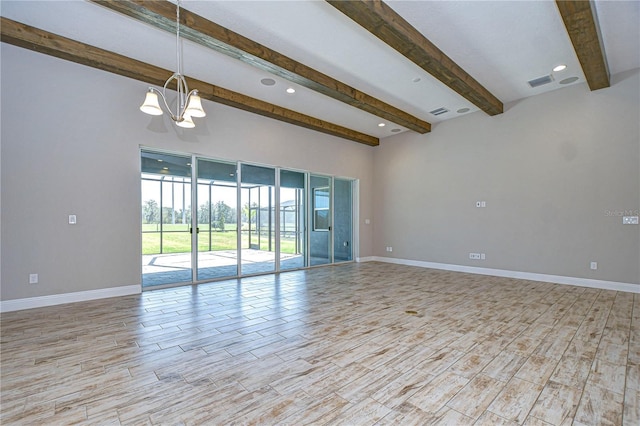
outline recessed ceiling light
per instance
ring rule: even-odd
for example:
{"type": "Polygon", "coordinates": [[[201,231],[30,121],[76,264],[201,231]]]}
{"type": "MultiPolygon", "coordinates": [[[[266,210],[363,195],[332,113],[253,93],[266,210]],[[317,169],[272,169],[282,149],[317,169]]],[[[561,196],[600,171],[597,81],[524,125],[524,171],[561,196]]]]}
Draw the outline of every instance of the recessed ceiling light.
{"type": "Polygon", "coordinates": [[[415,84],[416,83],[421,81],[421,78],[417,77],[412,80],[415,84]]]}
{"type": "Polygon", "coordinates": [[[383,127],[387,124],[383,123],[380,123],[379,122],[378,127],[383,127]]]}
{"type": "Polygon", "coordinates": [[[290,94],[291,94],[295,93],[295,89],[291,87],[290,87],[286,89],[286,92],[290,94]]]}
{"type": "Polygon", "coordinates": [[[157,159],[158,162],[163,162],[163,160],[161,159],[157,159]]]}
{"type": "Polygon", "coordinates": [[[580,79],[577,77],[569,77],[562,80],[560,80],[560,84],[567,84],[575,82],[573,81],[577,81],[580,79]]]}
{"type": "Polygon", "coordinates": [[[471,110],[469,109],[471,108],[464,107],[466,108],[461,108],[457,110],[457,113],[461,113],[459,114],[465,113],[471,110]]]}
{"type": "Polygon", "coordinates": [[[566,65],[562,64],[560,64],[553,68],[553,71],[556,72],[562,71],[566,69],[567,67],[566,65]]]}
{"type": "Polygon", "coordinates": [[[261,78],[261,83],[266,86],[272,86],[276,84],[275,80],[271,78],[263,78],[262,80],[261,78]]]}
{"type": "Polygon", "coordinates": [[[401,131],[401,129],[399,128],[395,128],[390,130],[392,131],[390,132],[396,133],[401,131]]]}

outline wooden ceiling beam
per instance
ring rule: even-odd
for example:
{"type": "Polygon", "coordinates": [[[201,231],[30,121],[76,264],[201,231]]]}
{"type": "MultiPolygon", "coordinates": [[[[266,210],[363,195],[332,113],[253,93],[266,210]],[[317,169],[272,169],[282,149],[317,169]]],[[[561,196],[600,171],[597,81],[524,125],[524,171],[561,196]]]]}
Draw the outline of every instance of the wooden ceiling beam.
{"type": "Polygon", "coordinates": [[[557,6],[589,86],[591,91],[611,86],[604,50],[599,32],[598,23],[590,1],[586,0],[556,0],[557,6]]]}
{"type": "Polygon", "coordinates": [[[394,49],[439,80],[451,89],[490,115],[496,115],[503,112],[503,103],[485,88],[390,7],[380,0],[325,0],[330,4],[394,49]]]}
{"type": "MultiPolygon", "coordinates": [[[[180,10],[181,37],[244,62],[258,68],[384,119],[423,134],[429,132],[432,127],[429,123],[384,102],[286,56],[185,9],[180,10]]],[[[95,3],[166,31],[175,33],[175,21],[176,7],[174,3],[164,0],[89,0],[95,3]]]]}
{"type": "MultiPolygon", "coordinates": [[[[31,50],[130,78],[157,86],[163,86],[166,80],[174,72],[70,39],[2,17],[0,27],[1,32],[0,41],[31,50]]],[[[288,123],[371,146],[379,146],[379,139],[372,136],[309,116],[198,80],[187,78],[188,86],[198,89],[201,98],[288,123]]]]}

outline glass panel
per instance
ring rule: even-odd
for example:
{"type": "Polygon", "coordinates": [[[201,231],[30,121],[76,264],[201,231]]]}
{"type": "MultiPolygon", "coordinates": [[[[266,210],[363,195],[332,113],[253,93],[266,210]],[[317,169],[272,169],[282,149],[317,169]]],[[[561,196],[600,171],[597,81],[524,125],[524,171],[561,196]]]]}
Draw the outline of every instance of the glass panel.
{"type": "Polygon", "coordinates": [[[242,180],[241,201],[243,211],[247,215],[243,217],[242,232],[241,275],[267,272],[274,272],[275,266],[275,170],[270,168],[246,165],[242,165],[241,180],[242,180]]]}
{"type": "Polygon", "coordinates": [[[333,208],[334,214],[333,226],[334,240],[334,262],[352,261],[352,212],[353,208],[352,187],[352,181],[350,180],[336,178],[334,181],[334,204],[333,208]]]}
{"type": "Polygon", "coordinates": [[[197,171],[198,175],[198,185],[197,189],[198,203],[197,220],[199,232],[197,236],[198,246],[198,259],[197,280],[207,280],[224,277],[237,276],[237,188],[235,172],[237,168],[235,164],[199,159],[197,171]]]}
{"type": "Polygon", "coordinates": [[[141,155],[142,245],[142,281],[143,287],[192,281],[191,248],[190,224],[191,220],[191,198],[190,157],[179,156],[142,151],[141,155]]]}
{"type": "Polygon", "coordinates": [[[304,173],[282,170],[280,170],[280,270],[300,268],[306,266],[305,257],[305,184],[304,173]]]}
{"type": "Polygon", "coordinates": [[[311,207],[313,211],[309,244],[309,264],[312,266],[331,263],[331,247],[330,243],[331,239],[331,206],[330,202],[331,198],[331,179],[327,177],[322,176],[310,175],[310,181],[311,207]]]}

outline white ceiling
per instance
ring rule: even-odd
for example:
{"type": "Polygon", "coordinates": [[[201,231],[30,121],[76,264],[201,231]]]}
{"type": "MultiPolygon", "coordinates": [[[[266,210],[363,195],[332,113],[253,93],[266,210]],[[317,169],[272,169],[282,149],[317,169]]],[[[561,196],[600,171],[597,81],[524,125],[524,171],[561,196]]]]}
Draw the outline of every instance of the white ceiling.
{"type": "MultiPolygon", "coordinates": [[[[457,109],[470,108],[467,114],[479,109],[451,90],[322,0],[197,1],[183,0],[183,7],[364,92],[433,124],[460,116],[457,109]],[[451,112],[435,117],[428,112],[442,106],[451,112]]],[[[504,103],[563,88],[559,81],[572,76],[580,77],[574,84],[584,83],[584,76],[554,1],[547,0],[531,1],[404,1],[388,0],[390,6],[504,103]],[[526,82],[550,73],[555,78],[552,83],[533,89],[526,82]],[[566,70],[554,74],[552,67],[566,63],[566,70]]],[[[2,16],[70,38],[172,70],[176,69],[175,36],[129,18],[95,4],[79,0],[16,1],[2,0],[0,6],[2,16]]],[[[384,120],[190,42],[183,40],[183,70],[186,75],[380,138],[395,134],[390,130],[406,128],[387,122],[385,128],[377,125],[384,120]],[[278,82],[270,88],[259,83],[266,76],[278,82]],[[296,93],[291,95],[284,92],[287,87],[295,87],[296,93]]],[[[596,9],[611,75],[640,67],[640,1],[596,1],[596,9]]]]}

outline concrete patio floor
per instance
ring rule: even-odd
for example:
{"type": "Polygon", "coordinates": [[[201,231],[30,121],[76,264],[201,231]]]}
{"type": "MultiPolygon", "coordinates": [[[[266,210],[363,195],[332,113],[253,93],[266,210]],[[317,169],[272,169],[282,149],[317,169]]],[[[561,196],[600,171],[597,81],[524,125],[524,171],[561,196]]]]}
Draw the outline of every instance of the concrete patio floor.
{"type": "MultiPolygon", "coordinates": [[[[142,262],[143,270],[142,287],[148,287],[159,285],[178,283],[187,283],[192,281],[192,270],[191,253],[175,253],[173,254],[165,254],[143,255],[142,262]]],[[[204,281],[238,276],[237,259],[237,250],[220,250],[222,251],[198,252],[198,268],[197,281],[204,281]]],[[[243,249],[241,253],[242,265],[242,275],[249,275],[262,273],[275,272],[275,252],[250,249],[243,249]]],[[[281,261],[280,270],[288,270],[301,268],[305,267],[303,255],[285,254],[281,252],[281,261]]]]}

